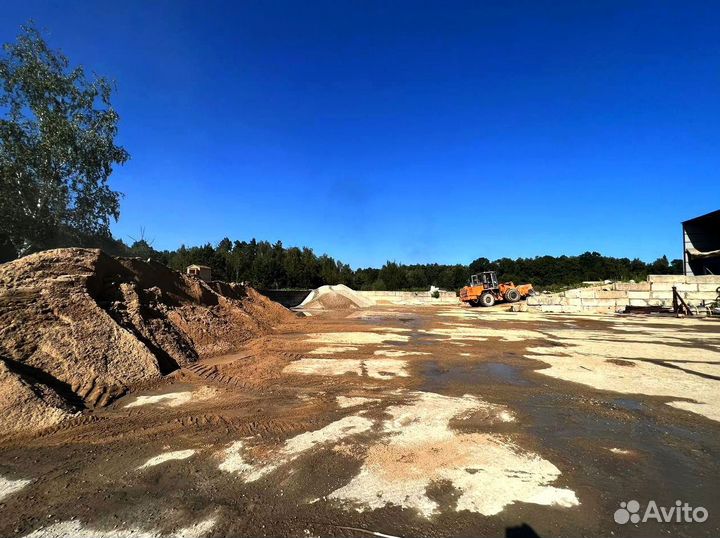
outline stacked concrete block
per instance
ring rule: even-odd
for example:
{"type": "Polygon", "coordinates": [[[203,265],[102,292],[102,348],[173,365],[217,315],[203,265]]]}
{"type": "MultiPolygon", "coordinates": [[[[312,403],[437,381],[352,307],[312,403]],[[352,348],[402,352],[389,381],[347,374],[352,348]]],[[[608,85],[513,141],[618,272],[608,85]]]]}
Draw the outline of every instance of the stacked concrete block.
{"type": "Polygon", "coordinates": [[[690,305],[698,306],[704,303],[710,303],[716,300],[718,294],[716,290],[720,287],[720,275],[685,276],[669,275],[651,275],[648,277],[651,287],[650,301],[662,301],[664,305],[668,306],[672,305],[672,288],[675,287],[681,297],[690,305]]]}
{"type": "Polygon", "coordinates": [[[454,292],[449,292],[445,291],[439,292],[439,298],[432,297],[430,292],[385,291],[356,291],[356,293],[370,300],[376,304],[416,305],[420,306],[427,305],[450,304],[459,304],[459,299],[454,292]]]}
{"type": "Polygon", "coordinates": [[[621,291],[650,291],[650,281],[636,283],[634,282],[616,282],[611,285],[614,290],[621,291]]]}
{"type": "Polygon", "coordinates": [[[650,275],[646,282],[636,283],[619,282],[601,286],[574,289],[563,292],[532,297],[527,302],[529,311],[572,313],[576,312],[597,313],[610,313],[624,310],[625,306],[672,306],[674,286],[685,301],[692,306],[697,306],[715,301],[718,295],[717,290],[720,285],[720,276],[713,275],[695,276],[671,275],[650,275]]]}

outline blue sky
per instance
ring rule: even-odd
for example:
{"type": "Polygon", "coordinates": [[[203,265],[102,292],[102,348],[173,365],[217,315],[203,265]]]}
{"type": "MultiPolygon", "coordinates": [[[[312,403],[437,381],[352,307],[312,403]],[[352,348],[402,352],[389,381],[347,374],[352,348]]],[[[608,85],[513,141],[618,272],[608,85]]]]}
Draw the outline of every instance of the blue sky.
{"type": "Polygon", "coordinates": [[[384,261],[466,263],[478,257],[578,254],[585,251],[650,260],[660,256],[681,257],[681,220],[720,208],[720,39],[718,2],[370,2],[140,2],[4,1],[0,41],[13,41],[19,25],[32,18],[46,30],[50,44],[84,66],[118,81],[114,103],[121,116],[119,140],[131,154],[131,161],[114,173],[110,184],[126,194],[113,233],[127,241],[143,227],[157,249],[254,237],[323,251],[354,266],[380,266],[384,261]]]}

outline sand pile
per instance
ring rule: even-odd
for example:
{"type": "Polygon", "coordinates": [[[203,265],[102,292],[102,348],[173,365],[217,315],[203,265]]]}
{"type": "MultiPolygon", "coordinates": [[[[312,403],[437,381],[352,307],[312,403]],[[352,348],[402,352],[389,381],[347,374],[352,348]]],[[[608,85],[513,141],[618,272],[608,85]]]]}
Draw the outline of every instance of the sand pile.
{"type": "Polygon", "coordinates": [[[185,276],[158,263],[113,257],[92,249],[58,249],[38,253],[0,266],[0,432],[41,429],[55,424],[83,409],[106,405],[135,385],[153,380],[201,357],[233,351],[250,338],[268,333],[273,326],[292,317],[287,310],[244,286],[216,282],[210,284],[185,276]]]}
{"type": "Polygon", "coordinates": [[[322,286],[312,291],[298,307],[314,310],[335,310],[365,308],[374,305],[372,301],[362,296],[347,286],[341,284],[332,286],[328,285],[322,286]]]}

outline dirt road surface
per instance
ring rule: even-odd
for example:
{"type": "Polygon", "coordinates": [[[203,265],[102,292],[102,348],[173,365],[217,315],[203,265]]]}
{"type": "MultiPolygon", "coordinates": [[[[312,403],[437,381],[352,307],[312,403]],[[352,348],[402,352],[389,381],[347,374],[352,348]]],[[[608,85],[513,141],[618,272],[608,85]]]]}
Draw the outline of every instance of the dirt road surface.
{"type": "Polygon", "coordinates": [[[508,528],[529,525],[539,536],[714,536],[720,534],[720,323],[709,320],[636,317],[545,316],[488,309],[472,310],[458,306],[377,308],[300,317],[277,333],[252,341],[241,352],[189,365],[146,390],[123,397],[107,408],[76,417],[42,434],[7,440],[0,447],[0,536],[373,536],[503,536],[508,528]],[[658,506],[673,507],[677,500],[708,510],[705,523],[614,522],[614,513],[629,500],[637,500],[643,509],[653,499],[658,506]]]}

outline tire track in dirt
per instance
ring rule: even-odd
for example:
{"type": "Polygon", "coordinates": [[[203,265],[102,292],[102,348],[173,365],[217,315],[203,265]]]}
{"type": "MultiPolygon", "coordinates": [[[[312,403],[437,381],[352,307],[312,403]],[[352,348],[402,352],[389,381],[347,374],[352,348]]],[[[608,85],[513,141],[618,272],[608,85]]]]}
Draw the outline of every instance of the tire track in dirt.
{"type": "Polygon", "coordinates": [[[40,438],[47,437],[55,434],[65,432],[77,428],[101,422],[106,420],[106,418],[91,414],[84,414],[67,420],[57,425],[39,432],[35,437],[40,438]]]}
{"type": "Polygon", "coordinates": [[[262,355],[279,357],[292,361],[301,360],[305,356],[297,352],[273,351],[264,354],[248,355],[228,363],[216,363],[217,359],[211,364],[207,364],[202,361],[191,364],[182,369],[210,382],[251,391],[256,391],[279,379],[280,375],[276,369],[265,367],[262,355]],[[248,361],[255,360],[252,364],[252,372],[248,373],[248,361]],[[238,371],[245,373],[243,377],[237,375],[238,371]]]}
{"type": "Polygon", "coordinates": [[[238,387],[244,387],[251,384],[240,378],[222,374],[217,366],[208,366],[201,363],[199,364],[194,364],[185,368],[187,370],[208,381],[226,385],[230,385],[238,387]]]}

